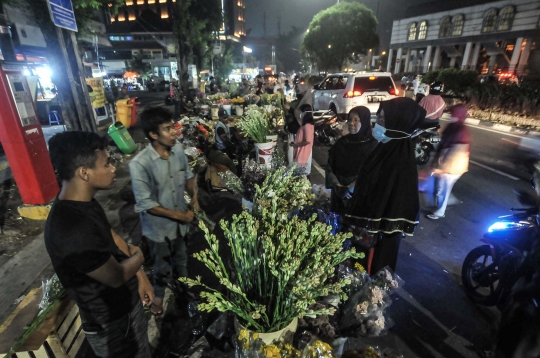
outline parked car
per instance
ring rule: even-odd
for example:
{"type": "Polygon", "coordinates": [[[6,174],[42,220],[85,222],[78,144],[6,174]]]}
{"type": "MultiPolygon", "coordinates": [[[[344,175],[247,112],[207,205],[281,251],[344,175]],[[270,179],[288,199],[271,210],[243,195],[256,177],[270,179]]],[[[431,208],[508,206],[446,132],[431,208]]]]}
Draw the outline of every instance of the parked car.
{"type": "Polygon", "coordinates": [[[313,96],[313,104],[314,110],[330,110],[339,115],[341,119],[345,119],[349,111],[356,106],[365,106],[370,109],[373,123],[376,119],[376,113],[379,107],[380,102],[394,98],[399,95],[399,91],[394,82],[389,72],[364,72],[350,72],[331,74],[327,75],[322,82],[314,87],[313,96]]]}

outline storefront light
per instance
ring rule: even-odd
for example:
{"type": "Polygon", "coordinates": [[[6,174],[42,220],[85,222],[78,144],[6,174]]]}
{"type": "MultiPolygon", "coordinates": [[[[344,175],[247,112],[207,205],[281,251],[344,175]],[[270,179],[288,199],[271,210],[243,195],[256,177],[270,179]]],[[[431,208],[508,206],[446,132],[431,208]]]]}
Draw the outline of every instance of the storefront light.
{"type": "Polygon", "coordinates": [[[35,70],[36,74],[41,78],[41,77],[46,78],[51,78],[52,74],[51,70],[47,67],[37,67],[35,70]]]}
{"type": "Polygon", "coordinates": [[[23,74],[25,76],[31,76],[31,72],[27,69],[24,69],[23,74]]]}

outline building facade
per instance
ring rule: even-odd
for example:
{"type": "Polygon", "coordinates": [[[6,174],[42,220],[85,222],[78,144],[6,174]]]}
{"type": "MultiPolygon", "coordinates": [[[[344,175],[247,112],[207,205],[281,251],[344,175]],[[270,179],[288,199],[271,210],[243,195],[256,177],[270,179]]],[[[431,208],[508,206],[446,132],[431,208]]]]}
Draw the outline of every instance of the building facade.
{"type": "Polygon", "coordinates": [[[535,50],[540,24],[540,0],[503,0],[411,17],[394,21],[386,70],[395,74],[406,73],[423,73],[441,68],[449,68],[471,69],[488,74],[505,71],[519,75],[526,74],[528,61],[531,51],[535,50]]]}
{"type": "MultiPolygon", "coordinates": [[[[178,78],[176,72],[176,62],[177,42],[174,33],[172,15],[176,0],[126,0],[124,6],[120,8],[117,15],[110,18],[110,22],[107,26],[107,35],[113,47],[102,53],[101,62],[109,74],[120,75],[126,71],[126,62],[136,57],[142,57],[143,61],[150,64],[155,76],[162,77],[167,81],[174,78],[178,78]]],[[[223,22],[218,35],[216,32],[216,40],[225,41],[239,41],[241,37],[245,35],[245,26],[244,13],[245,7],[244,0],[220,0],[223,15],[223,22]]]]}

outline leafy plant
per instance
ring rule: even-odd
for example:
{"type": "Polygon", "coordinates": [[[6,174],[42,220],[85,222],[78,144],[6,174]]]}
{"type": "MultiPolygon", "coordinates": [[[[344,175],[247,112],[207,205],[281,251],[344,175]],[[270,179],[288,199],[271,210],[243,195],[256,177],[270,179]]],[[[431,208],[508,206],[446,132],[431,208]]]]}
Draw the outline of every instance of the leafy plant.
{"type": "Polygon", "coordinates": [[[244,113],[244,114],[237,123],[237,127],[241,130],[242,133],[248,136],[253,139],[257,143],[265,143],[269,141],[265,137],[270,134],[270,120],[267,113],[265,111],[261,110],[255,105],[250,105],[244,113]]]}
{"type": "Polygon", "coordinates": [[[246,327],[261,332],[272,332],[285,328],[294,318],[308,315],[333,314],[334,308],[326,308],[315,311],[309,308],[318,298],[337,293],[345,300],[344,287],[350,283],[346,278],[329,283],[328,278],[333,276],[335,266],[347,259],[363,257],[353,250],[344,252],[341,247],[349,234],[330,235],[330,226],[315,221],[315,216],[305,221],[291,214],[295,208],[302,208],[312,201],[311,184],[306,178],[293,175],[292,171],[283,167],[270,174],[261,187],[257,186],[252,215],[246,212],[234,217],[232,222],[221,221],[220,224],[232,254],[232,263],[226,266],[219,252],[219,241],[204,225],[200,224],[210,248],[194,254],[195,258],[204,263],[228,290],[227,295],[203,284],[199,276],[195,279],[183,278],[179,280],[191,286],[202,286],[205,290],[200,294],[204,301],[199,307],[203,311],[218,310],[222,312],[233,311],[246,327]]]}

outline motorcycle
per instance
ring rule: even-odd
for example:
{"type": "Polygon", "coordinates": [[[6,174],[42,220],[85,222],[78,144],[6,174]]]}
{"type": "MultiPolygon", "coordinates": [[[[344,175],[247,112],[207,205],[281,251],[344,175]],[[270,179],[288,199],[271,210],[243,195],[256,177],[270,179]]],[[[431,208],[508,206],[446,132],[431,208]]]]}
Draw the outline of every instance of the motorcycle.
{"type": "Polygon", "coordinates": [[[319,144],[332,146],[342,135],[340,128],[340,124],[338,121],[338,115],[330,111],[316,111],[312,112],[315,123],[314,124],[315,142],[319,144]]]}
{"type": "Polygon", "coordinates": [[[488,306],[496,305],[500,308],[504,307],[511,296],[512,290],[515,284],[523,275],[522,269],[537,239],[537,231],[540,226],[540,221],[537,203],[525,194],[517,193],[521,203],[531,207],[525,208],[511,209],[515,214],[500,217],[501,221],[496,222],[489,227],[481,240],[486,244],[475,248],[465,257],[461,274],[463,287],[468,297],[477,304],[488,306]]]}
{"type": "Polygon", "coordinates": [[[440,128],[439,124],[435,127],[424,129],[419,130],[412,135],[412,137],[415,141],[415,153],[416,163],[419,165],[424,165],[428,162],[430,158],[431,152],[435,150],[437,145],[440,141],[440,137],[439,132],[440,128]]]}

